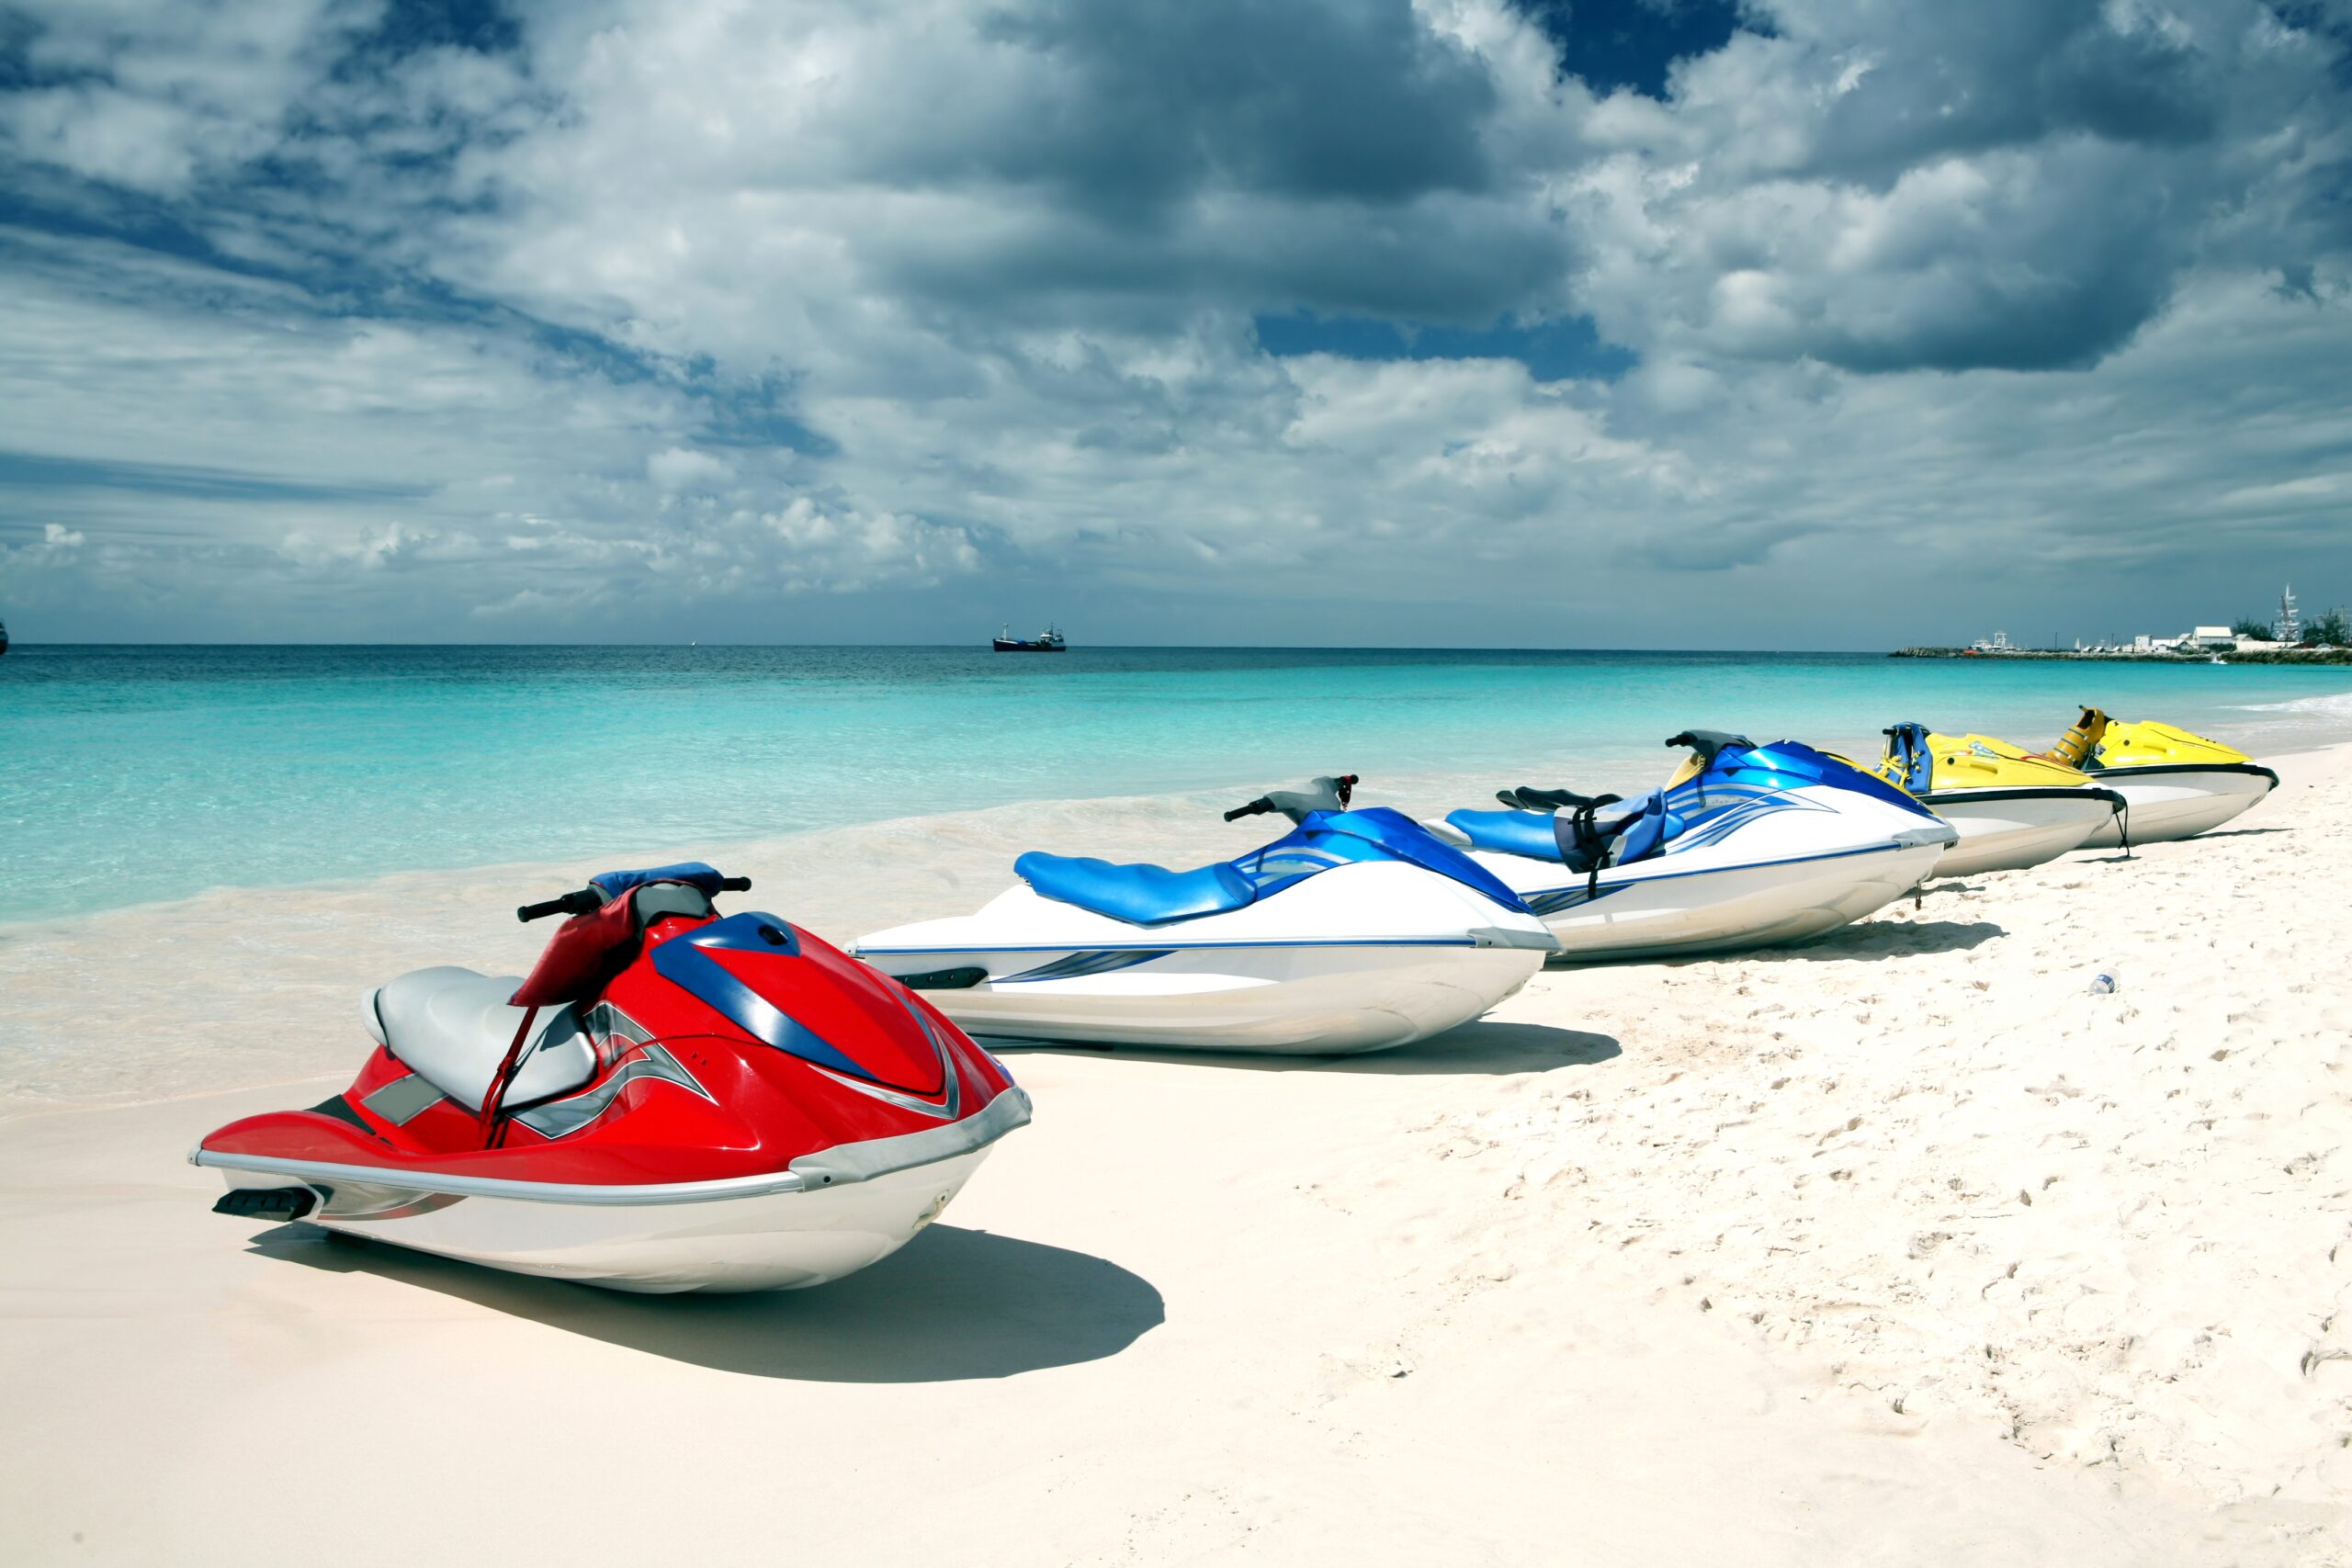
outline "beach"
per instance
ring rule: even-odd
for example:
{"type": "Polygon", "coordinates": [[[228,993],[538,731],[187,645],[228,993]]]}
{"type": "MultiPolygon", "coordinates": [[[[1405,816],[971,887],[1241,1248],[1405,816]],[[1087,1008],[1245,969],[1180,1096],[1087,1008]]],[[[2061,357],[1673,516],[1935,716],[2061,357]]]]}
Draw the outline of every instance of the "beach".
{"type": "MultiPolygon", "coordinates": [[[[92,1011],[83,1058],[23,1082],[0,1133],[0,1269],[6,1269],[0,1536],[17,1562],[388,1562],[455,1549],[533,1561],[1186,1562],[2352,1563],[2352,1341],[2345,1055],[2352,1032],[2342,890],[2352,872],[2352,750],[2276,758],[2281,789],[2207,838],[1943,884],[1807,949],[1545,973],[1485,1021],[1402,1052],[1290,1064],[1030,1049],[1005,1055],[1038,1108],[931,1230],[884,1264],[820,1291],[729,1298],[627,1298],[210,1214],[218,1178],[182,1163],[195,1137],[232,1117],[332,1093],[357,1059],[351,975],[468,953],[484,966],[528,959],[511,875],[435,872],[282,897],[229,890],[0,942],[11,1015],[55,1030],[78,995],[92,1011]],[[139,1054],[141,1104],[93,1104],[96,1052],[139,1054]],[[232,1054],[249,1089],[197,1096],[207,1052],[232,1054]]],[[[820,932],[950,896],[977,904],[1000,829],[972,813],[961,850],[914,849],[820,910],[787,905],[799,857],[822,858],[822,834],[775,842],[754,881],[820,932]]],[[[1169,842],[1157,808],[1106,804],[1083,817],[1105,853],[1169,842]]]]}
{"type": "Polygon", "coordinates": [[[2352,1568],[2352,0],[1938,6],[1919,0],[923,0],[920,3],[0,0],[0,1568],[2352,1568]]]}

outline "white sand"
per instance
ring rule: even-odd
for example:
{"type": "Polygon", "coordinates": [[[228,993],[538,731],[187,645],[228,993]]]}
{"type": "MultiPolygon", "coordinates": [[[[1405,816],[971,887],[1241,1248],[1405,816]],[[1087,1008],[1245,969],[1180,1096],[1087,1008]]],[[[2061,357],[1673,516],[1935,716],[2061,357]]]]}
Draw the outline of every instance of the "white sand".
{"type": "MultiPolygon", "coordinates": [[[[218,1179],[179,1163],[195,1134],[236,1114],[325,1092],[336,1082],[25,1117],[0,1127],[0,1561],[31,1562],[695,1562],[2352,1563],[2352,1343],[2347,1156],[2352,751],[2286,760],[2282,791],[2222,835],[1956,884],[1800,953],[1545,975],[1492,1020],[1405,1054],[1287,1067],[1036,1052],[1012,1058],[1039,1107],[933,1231],[866,1275],[809,1293],[707,1300],[627,1299],[228,1221],[207,1213],[218,1179]],[[2089,971],[2112,964],[2122,991],[2085,996],[2089,971]]],[[[408,879],[402,914],[373,890],[250,900],[223,984],[206,902],[106,919],[0,942],[7,1012],[63,1038],[67,992],[112,979],[85,1053],[137,1056],[172,1088],[216,1052],[248,1077],[354,1064],[350,923],[365,915],[368,963],[529,953],[510,882],[480,874],[408,879]]],[[[88,1061],[54,1055],[29,1095],[86,1093],[88,1061]]],[[[900,897],[960,861],[890,868],[875,897],[900,897]]]]}

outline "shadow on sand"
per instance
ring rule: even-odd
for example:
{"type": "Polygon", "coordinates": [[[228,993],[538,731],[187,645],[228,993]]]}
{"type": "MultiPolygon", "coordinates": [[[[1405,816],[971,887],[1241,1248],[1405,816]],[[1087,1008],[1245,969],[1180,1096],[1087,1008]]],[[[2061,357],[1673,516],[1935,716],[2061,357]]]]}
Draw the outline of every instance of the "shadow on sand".
{"type": "Polygon", "coordinates": [[[2281,827],[2256,827],[2248,828],[2211,829],[2193,836],[2196,840],[2224,839],[2250,836],[2263,836],[2292,833],[2296,829],[2281,827]]]}
{"type": "MultiPolygon", "coordinates": [[[[2278,827],[2250,828],[2214,829],[2193,835],[2189,839],[2159,840],[2158,843],[2194,842],[2252,836],[2266,836],[2277,834],[2291,834],[2296,829],[2278,827]]],[[[2156,846],[2134,844],[2132,854],[2127,854],[2120,850],[2086,858],[2080,863],[2094,864],[2120,863],[2135,858],[2138,851],[2156,846]]]]}
{"type": "Polygon", "coordinates": [[[988,1379],[1108,1358],[1164,1322],[1163,1299],[1149,1281],[1091,1255],[942,1224],[933,1224],[896,1254],[842,1280],[803,1291],[647,1296],[504,1272],[295,1224],[254,1235],[251,1252],[322,1270],[369,1272],[575,1334],[670,1359],[751,1376],[843,1383],[924,1382],[988,1379]]]}
{"type": "Polygon", "coordinates": [[[1001,1055],[1051,1054],[1107,1056],[1156,1063],[1193,1065],[1261,1072],[1307,1072],[1411,1076],[1434,1075],[1510,1075],[1599,1063],[1621,1055],[1621,1047],[1613,1037],[1535,1024],[1477,1021],[1403,1048],[1347,1055],[1257,1055],[1229,1051],[1169,1051],[1048,1042],[989,1039],[982,1043],[1001,1055]]]}
{"type": "Polygon", "coordinates": [[[1725,954],[1750,962],[1810,963],[1861,961],[1971,950],[2007,934],[2006,929],[1991,921],[1921,920],[1885,919],[1849,924],[1802,946],[1760,950],[1742,954],[1725,954]]]}

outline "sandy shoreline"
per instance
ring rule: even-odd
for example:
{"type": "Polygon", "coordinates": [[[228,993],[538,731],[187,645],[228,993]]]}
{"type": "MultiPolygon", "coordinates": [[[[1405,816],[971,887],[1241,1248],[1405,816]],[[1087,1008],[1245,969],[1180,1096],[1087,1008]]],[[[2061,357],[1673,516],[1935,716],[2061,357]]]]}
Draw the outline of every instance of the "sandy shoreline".
{"type": "MultiPolygon", "coordinates": [[[[2352,750],[2287,759],[2275,797],[2209,839],[1949,884],[1814,948],[1772,956],[1547,973],[1489,1021],[1407,1053],[1284,1067],[1032,1051],[1010,1058],[1039,1108],[930,1234],[867,1275],[811,1293],[705,1301],[633,1300],[250,1226],[209,1213],[216,1179],[180,1162],[197,1133],[290,1097],[286,1089],[25,1117],[0,1126],[0,1544],[12,1562],[392,1562],[427,1551],[752,1562],[840,1552],[862,1563],[1209,1562],[2350,1563],[2352,1168],[2347,1168],[2352,750]],[[2085,995],[2088,972],[2120,966],[2119,995],[2085,995]]],[[[146,1050],[161,1030],[191,1077],[210,1047],[288,1077],[356,1060],[346,1036],[353,919],[387,971],[414,953],[527,958],[510,889],[467,873],[274,912],[263,895],[228,942],[271,1012],[188,1022],[155,1003],[219,956],[219,909],[142,929],[141,995],[109,998],[92,1048],[146,1050]],[[250,1054],[241,1029],[282,1034],[283,1055],[250,1054]]],[[[983,822],[969,843],[878,868],[870,897],[985,897],[962,868],[998,852],[983,822]]],[[[83,956],[9,972],[13,1010],[84,983],[107,956],[101,916],[83,956]]],[[[1140,812],[1102,834],[1112,851],[1168,839],[1168,823],[1140,812]]],[[[782,889],[803,869],[783,856],[752,874],[782,889]]]]}
{"type": "MultiPolygon", "coordinates": [[[[364,880],[290,887],[215,888],[188,897],[51,919],[0,921],[0,1122],[62,1110],[141,1104],[345,1072],[354,1041],[352,1001],[360,987],[420,966],[456,963],[494,973],[526,970],[545,935],[512,919],[515,904],[572,888],[594,870],[706,857],[755,881],[745,906],[770,908],[841,943],[890,925],[976,908],[1011,884],[1012,861],[1026,849],[1183,865],[1233,857],[1264,843],[1271,833],[1261,818],[1227,825],[1219,817],[1236,791],[1187,795],[1030,801],[941,816],[872,822],[721,845],[636,844],[589,859],[402,871],[364,880]],[[90,1039],[139,1040],[136,1052],[96,1055],[85,1049],[90,1039]],[[156,995],[175,998],[169,1027],[157,1028],[156,995]]],[[[1392,788],[1368,782],[1358,799],[1430,818],[1488,795],[1489,773],[1392,788]]],[[[1633,790],[1648,775],[1574,773],[1579,784],[1633,790]]],[[[2327,756],[2324,750],[2262,753],[2270,760],[2327,756]]]]}

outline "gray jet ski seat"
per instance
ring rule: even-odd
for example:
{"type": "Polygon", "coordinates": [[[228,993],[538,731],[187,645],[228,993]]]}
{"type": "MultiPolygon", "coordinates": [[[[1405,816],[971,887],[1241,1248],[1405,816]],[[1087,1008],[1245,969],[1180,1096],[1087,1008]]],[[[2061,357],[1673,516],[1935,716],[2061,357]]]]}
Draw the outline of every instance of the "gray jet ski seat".
{"type": "MultiPolygon", "coordinates": [[[[460,1105],[478,1113],[498,1067],[521,1024],[525,1010],[506,1004],[521,983],[520,976],[491,977],[458,966],[436,966],[402,975],[366,997],[364,1010],[379,1026],[372,1032],[400,1061],[460,1105]]],[[[599,1060],[572,1005],[541,1010],[527,1053],[503,1100],[506,1107],[520,1107],[583,1087],[594,1077],[599,1060]]]]}

